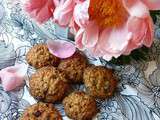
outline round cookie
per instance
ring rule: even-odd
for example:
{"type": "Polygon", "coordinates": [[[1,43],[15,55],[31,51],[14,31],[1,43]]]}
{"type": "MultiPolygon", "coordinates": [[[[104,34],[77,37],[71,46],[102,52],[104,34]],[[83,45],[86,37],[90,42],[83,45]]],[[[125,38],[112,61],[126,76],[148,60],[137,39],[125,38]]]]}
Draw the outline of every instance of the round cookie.
{"type": "Polygon", "coordinates": [[[34,67],[38,69],[38,68],[42,68],[42,67],[50,65],[53,66],[58,66],[58,65],[60,61],[60,59],[50,53],[46,44],[40,44],[33,46],[29,51],[26,56],[26,59],[28,63],[29,64],[34,67]]]}
{"type": "Polygon", "coordinates": [[[64,73],[65,73],[68,80],[71,80],[68,82],[77,83],[81,83],[83,80],[83,72],[84,70],[87,66],[87,60],[84,55],[82,55],[78,50],[74,55],[69,58],[61,60],[61,61],[58,67],[59,70],[64,71],[64,73]]]}
{"type": "Polygon", "coordinates": [[[74,120],[91,120],[94,115],[96,115],[97,111],[96,102],[93,98],[83,92],[74,92],[72,93],[63,100],[64,109],[67,116],[74,120]]]}
{"type": "Polygon", "coordinates": [[[117,83],[117,82],[113,74],[112,70],[106,68],[102,66],[91,66],[87,68],[86,68],[84,72],[84,76],[83,77],[85,86],[88,94],[96,98],[103,99],[107,98],[112,96],[115,90],[117,83]]]}
{"type": "Polygon", "coordinates": [[[27,108],[24,112],[20,119],[21,120],[62,120],[62,118],[59,112],[56,108],[54,108],[52,104],[47,104],[41,102],[36,104],[35,104],[27,108]]]}
{"type": "Polygon", "coordinates": [[[65,79],[65,75],[56,69],[57,68],[51,67],[44,67],[38,70],[37,71],[37,72],[32,75],[30,81],[29,80],[30,91],[31,95],[35,98],[42,101],[47,102],[53,102],[51,103],[62,100],[65,95],[66,94],[69,87],[68,83],[67,85],[67,80],[65,79]]]}

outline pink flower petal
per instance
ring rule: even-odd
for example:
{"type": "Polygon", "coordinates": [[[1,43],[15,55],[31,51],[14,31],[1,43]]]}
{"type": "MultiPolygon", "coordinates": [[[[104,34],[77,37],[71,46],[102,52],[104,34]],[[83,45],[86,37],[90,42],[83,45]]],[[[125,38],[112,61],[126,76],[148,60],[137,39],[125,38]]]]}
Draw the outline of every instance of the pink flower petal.
{"type": "MultiPolygon", "coordinates": [[[[26,10],[29,14],[29,15],[40,23],[42,23],[46,21],[52,17],[53,16],[53,12],[55,8],[55,6],[53,0],[29,0],[30,1],[26,4],[25,8],[26,6],[26,10]]],[[[55,1],[57,0],[54,0],[55,1]]]]}
{"type": "Polygon", "coordinates": [[[149,15],[147,19],[146,17],[146,26],[148,27],[145,38],[143,44],[148,47],[151,47],[152,44],[154,39],[154,27],[152,19],[149,15]]]}
{"type": "Polygon", "coordinates": [[[47,43],[49,51],[54,55],[60,58],[67,58],[71,56],[75,53],[76,49],[74,45],[75,44],[73,44],[70,42],[65,41],[61,40],[55,40],[57,41],[53,40],[48,40],[47,43]]]}
{"type": "Polygon", "coordinates": [[[0,76],[2,84],[3,87],[5,91],[9,91],[15,89],[17,87],[21,86],[24,82],[24,77],[27,71],[28,66],[25,64],[20,64],[18,65],[17,65],[5,68],[0,71],[0,76]]]}
{"type": "Polygon", "coordinates": [[[93,22],[89,22],[89,24],[85,27],[87,28],[83,28],[79,29],[79,31],[77,33],[75,37],[76,42],[76,46],[80,49],[82,50],[82,49],[95,47],[96,43],[97,43],[99,35],[99,30],[97,25],[93,22]]]}
{"type": "Polygon", "coordinates": [[[110,55],[111,56],[116,58],[118,57],[122,54],[123,54],[126,49],[130,39],[131,39],[132,35],[132,33],[128,31],[126,26],[125,25],[119,28],[115,29],[114,29],[109,33],[111,34],[107,34],[108,31],[103,31],[101,36],[100,37],[100,42],[101,40],[100,47],[98,48],[102,48],[105,53],[104,58],[107,60],[109,60],[109,58],[111,59],[110,55]]]}
{"type": "Polygon", "coordinates": [[[82,43],[85,47],[89,48],[94,47],[98,40],[99,34],[99,29],[97,25],[96,26],[95,22],[89,22],[89,23],[86,27],[84,34],[83,33],[82,43]]]}
{"type": "Polygon", "coordinates": [[[145,4],[139,0],[123,0],[124,6],[128,12],[129,12],[130,16],[139,17],[141,17],[139,18],[145,17],[149,15],[149,10],[145,4]]]}
{"type": "Polygon", "coordinates": [[[123,53],[118,54],[120,53],[115,54],[117,53],[109,53],[107,51],[103,57],[103,59],[107,60],[108,61],[109,61],[113,58],[111,57],[117,58],[123,53]]]}
{"type": "Polygon", "coordinates": [[[69,25],[70,30],[70,34],[71,32],[73,35],[77,35],[76,34],[80,28],[75,22],[73,18],[72,16],[72,18],[69,25]]]}
{"type": "Polygon", "coordinates": [[[76,34],[75,39],[75,41],[76,47],[82,50],[83,48],[84,50],[84,45],[82,43],[83,35],[85,30],[82,28],[81,29],[80,28],[76,34]]]}
{"type": "Polygon", "coordinates": [[[140,0],[142,1],[148,6],[150,10],[160,10],[160,0],[140,0]]]}
{"type": "Polygon", "coordinates": [[[61,3],[60,2],[59,0],[53,0],[53,1],[56,7],[57,6],[61,3]]]}
{"type": "Polygon", "coordinates": [[[60,0],[60,4],[56,6],[56,8],[54,12],[54,21],[60,25],[66,27],[70,22],[73,15],[73,11],[75,4],[74,0],[65,0],[67,1],[62,0],[61,2],[60,0]]]}
{"type": "Polygon", "coordinates": [[[74,9],[73,16],[74,19],[77,25],[79,25],[81,27],[87,26],[89,24],[87,23],[89,19],[88,7],[89,9],[89,1],[87,0],[83,2],[76,5],[74,9]]]}
{"type": "MultiPolygon", "coordinates": [[[[102,41],[99,37],[97,44],[92,48],[90,49],[92,50],[90,50],[93,56],[101,57],[105,55],[106,53],[105,47],[101,47],[106,44],[106,41],[103,39],[102,41]]],[[[101,38],[109,38],[110,34],[112,30],[110,29],[107,29],[103,30],[103,31],[100,35],[101,38]]]]}
{"type": "Polygon", "coordinates": [[[132,38],[129,43],[127,48],[124,54],[127,55],[128,55],[132,52],[131,51],[140,47],[144,44],[145,46],[150,47],[153,42],[153,32],[154,34],[153,28],[153,24],[151,19],[149,15],[148,17],[144,18],[133,17],[129,18],[128,23],[128,29],[131,33],[132,31],[132,38]]]}
{"type": "MultiPolygon", "coordinates": [[[[132,35],[131,32],[129,32],[126,25],[125,25],[121,27],[116,29],[107,29],[103,30],[101,34],[97,36],[100,36],[98,40],[97,39],[97,43],[94,46],[90,48],[85,44],[82,44],[88,49],[90,49],[88,50],[92,52],[90,53],[94,56],[98,57],[102,57],[103,55],[103,58],[107,60],[111,60],[113,56],[114,57],[116,58],[118,57],[126,50],[128,43],[131,38],[132,35]]],[[[96,33],[91,34],[93,35],[96,33]]]]}
{"type": "Polygon", "coordinates": [[[8,73],[4,73],[2,74],[9,77],[4,77],[2,81],[2,85],[4,90],[6,91],[10,91],[16,88],[17,86],[17,78],[20,84],[22,84],[23,79],[22,78],[18,78],[16,75],[8,73]]]}
{"type": "Polygon", "coordinates": [[[139,42],[142,41],[142,43],[144,38],[143,37],[145,36],[147,28],[145,21],[145,19],[136,17],[131,17],[128,21],[128,30],[133,33],[132,39],[134,39],[134,43],[138,45],[139,44],[143,44],[139,42]]]}
{"type": "Polygon", "coordinates": [[[131,32],[129,32],[126,26],[122,26],[122,27],[114,29],[111,30],[113,31],[111,31],[109,36],[107,33],[109,31],[103,31],[101,36],[100,37],[100,41],[102,41],[101,44],[101,48],[103,48],[107,51],[113,53],[115,53],[123,51],[126,46],[127,46],[129,41],[131,38],[131,32]]]}
{"type": "Polygon", "coordinates": [[[131,33],[132,31],[132,38],[129,42],[128,46],[124,54],[126,55],[130,54],[131,51],[142,46],[143,44],[144,39],[147,31],[147,27],[144,19],[142,18],[134,17],[130,17],[128,21],[128,29],[131,33]]]}

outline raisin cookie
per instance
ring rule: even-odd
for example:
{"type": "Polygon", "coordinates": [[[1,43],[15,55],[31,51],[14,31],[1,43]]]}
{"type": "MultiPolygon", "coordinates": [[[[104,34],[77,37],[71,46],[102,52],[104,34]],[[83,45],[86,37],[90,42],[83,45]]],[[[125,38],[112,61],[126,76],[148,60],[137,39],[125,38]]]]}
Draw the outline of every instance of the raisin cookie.
{"type": "Polygon", "coordinates": [[[38,103],[28,107],[24,112],[20,119],[21,120],[62,120],[62,118],[59,112],[56,108],[54,108],[53,104],[49,104],[40,102],[41,103],[38,103]]]}

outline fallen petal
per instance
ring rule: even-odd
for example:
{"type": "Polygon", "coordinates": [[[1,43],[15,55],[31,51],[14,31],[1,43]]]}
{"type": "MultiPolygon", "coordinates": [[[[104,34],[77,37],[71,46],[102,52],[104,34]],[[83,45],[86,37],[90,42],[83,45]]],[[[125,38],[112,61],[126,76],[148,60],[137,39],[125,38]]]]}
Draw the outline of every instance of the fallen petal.
{"type": "Polygon", "coordinates": [[[70,42],[65,41],[61,40],[48,40],[47,43],[48,48],[50,52],[51,53],[57,57],[62,58],[67,58],[71,56],[75,53],[76,50],[75,45],[70,42]]]}
{"type": "Polygon", "coordinates": [[[28,66],[25,64],[17,64],[17,65],[5,68],[0,71],[0,76],[2,84],[3,87],[5,91],[10,91],[16,88],[17,87],[21,86],[24,82],[24,77],[27,71],[28,66]]]}

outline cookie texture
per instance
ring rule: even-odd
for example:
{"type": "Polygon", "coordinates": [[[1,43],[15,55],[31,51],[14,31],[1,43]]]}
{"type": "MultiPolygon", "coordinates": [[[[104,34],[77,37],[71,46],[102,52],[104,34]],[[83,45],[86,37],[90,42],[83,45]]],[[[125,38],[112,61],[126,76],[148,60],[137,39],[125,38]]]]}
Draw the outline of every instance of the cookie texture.
{"type": "Polygon", "coordinates": [[[87,60],[85,56],[81,53],[78,50],[74,55],[69,58],[62,60],[61,61],[58,67],[59,70],[64,71],[64,74],[65,72],[67,79],[70,81],[68,82],[77,83],[81,83],[83,80],[83,74],[84,70],[87,66],[87,60]]]}
{"type": "Polygon", "coordinates": [[[69,87],[69,86],[65,77],[65,75],[55,68],[53,67],[44,67],[38,70],[37,71],[37,72],[32,75],[30,81],[29,80],[30,91],[31,95],[35,98],[42,101],[47,102],[54,102],[61,101],[65,95],[69,87]]]}
{"type": "Polygon", "coordinates": [[[44,103],[40,102],[41,103],[38,103],[28,107],[24,112],[20,119],[21,120],[62,120],[62,118],[59,112],[56,108],[54,108],[53,104],[44,103]]]}
{"type": "Polygon", "coordinates": [[[39,44],[34,46],[28,51],[28,52],[26,56],[26,59],[28,63],[29,64],[34,67],[38,69],[38,68],[42,68],[42,67],[51,65],[52,66],[58,66],[58,65],[60,61],[60,59],[50,53],[48,49],[46,44],[39,44]]]}
{"type": "Polygon", "coordinates": [[[97,112],[96,101],[91,97],[83,92],[81,92],[77,91],[79,92],[74,92],[72,93],[63,100],[64,109],[67,116],[74,120],[91,120],[93,116],[95,116],[97,112]]]}
{"type": "Polygon", "coordinates": [[[117,81],[114,75],[113,76],[113,71],[102,66],[91,66],[87,68],[86,68],[84,72],[84,83],[88,94],[96,98],[103,99],[108,98],[112,96],[115,90],[117,83],[117,81]]]}

